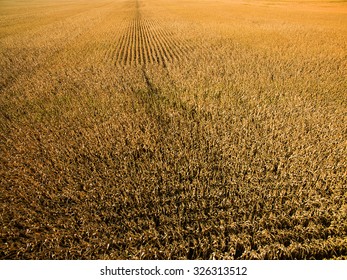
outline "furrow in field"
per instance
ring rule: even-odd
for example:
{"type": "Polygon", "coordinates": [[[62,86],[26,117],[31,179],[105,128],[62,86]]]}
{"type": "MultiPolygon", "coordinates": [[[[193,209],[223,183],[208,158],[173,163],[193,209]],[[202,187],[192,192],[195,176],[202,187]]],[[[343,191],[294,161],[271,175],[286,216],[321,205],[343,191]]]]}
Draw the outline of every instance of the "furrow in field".
{"type": "Polygon", "coordinates": [[[150,61],[150,63],[155,63],[156,61],[156,52],[155,47],[151,39],[151,33],[147,25],[146,23],[145,25],[145,21],[142,21],[142,25],[144,30],[144,35],[146,42],[147,47],[147,51],[146,55],[150,61]]]}
{"type": "Polygon", "coordinates": [[[154,23],[153,25],[153,22],[148,22],[148,24],[150,27],[151,28],[154,39],[157,43],[159,52],[160,52],[163,60],[167,62],[171,62],[174,58],[175,55],[171,45],[167,43],[168,41],[168,39],[161,33],[161,29],[156,27],[154,23]]]}
{"type": "Polygon", "coordinates": [[[138,24],[140,32],[140,36],[141,48],[142,58],[143,58],[141,63],[144,64],[144,65],[149,63],[149,60],[147,56],[147,43],[146,39],[144,35],[144,28],[139,19],[138,22],[138,24]]]}
{"type": "Polygon", "coordinates": [[[146,55],[145,48],[146,44],[144,36],[144,32],[142,27],[141,22],[140,16],[138,16],[136,20],[137,24],[138,36],[138,45],[139,59],[140,60],[136,63],[141,65],[143,64],[146,64],[146,55]]]}
{"type": "Polygon", "coordinates": [[[127,65],[131,64],[131,62],[133,58],[133,54],[134,48],[133,50],[134,44],[134,37],[133,39],[134,33],[134,22],[133,19],[130,23],[129,34],[128,32],[129,39],[128,50],[128,54],[127,59],[125,64],[127,65]]]}
{"type": "Polygon", "coordinates": [[[130,56],[128,61],[128,65],[131,65],[135,63],[136,59],[136,34],[137,30],[136,29],[135,22],[136,21],[132,20],[131,29],[131,49],[130,56]]]}
{"type": "MultiPolygon", "coordinates": [[[[115,54],[116,48],[113,48],[111,44],[106,50],[104,55],[103,62],[106,62],[110,60],[112,61],[112,60],[115,56],[115,54]]],[[[117,36],[112,36],[113,40],[116,40],[117,38],[117,36]]],[[[110,42],[111,41],[107,40],[107,44],[110,44],[110,42]]],[[[110,36],[107,32],[106,36],[110,36]]]]}
{"type": "Polygon", "coordinates": [[[126,32],[126,42],[124,47],[124,51],[122,56],[121,59],[121,64],[126,65],[127,65],[129,58],[131,54],[131,40],[132,28],[131,30],[132,25],[131,22],[126,32]]]}
{"type": "MultiPolygon", "coordinates": [[[[162,38],[164,38],[165,41],[168,46],[170,46],[169,50],[170,49],[173,52],[175,57],[178,59],[185,56],[186,52],[189,51],[188,47],[180,41],[173,38],[173,34],[172,34],[164,28],[160,28],[159,30],[158,28],[158,32],[162,38]]],[[[154,23],[156,25],[160,23],[154,23]]]]}
{"type": "Polygon", "coordinates": [[[141,31],[139,27],[139,19],[140,18],[136,17],[135,22],[135,31],[136,31],[135,35],[136,50],[135,65],[140,64],[142,64],[141,51],[141,46],[140,41],[141,31]]]}
{"type": "Polygon", "coordinates": [[[114,60],[115,64],[116,64],[120,63],[122,60],[124,56],[126,50],[126,46],[128,37],[126,32],[127,28],[128,27],[124,27],[123,31],[123,35],[121,37],[119,45],[115,50],[115,56],[116,57],[112,58],[112,63],[114,60]]]}
{"type": "Polygon", "coordinates": [[[138,31],[137,33],[137,37],[138,53],[138,61],[141,65],[144,64],[143,58],[143,54],[142,37],[142,32],[140,22],[140,20],[137,16],[136,21],[136,27],[138,31]]]}
{"type": "Polygon", "coordinates": [[[122,58],[122,63],[123,65],[127,65],[129,60],[130,60],[131,52],[131,47],[132,41],[131,43],[132,37],[131,39],[132,33],[132,22],[130,22],[129,26],[126,32],[126,35],[127,37],[124,49],[124,54],[122,58]]]}
{"type": "MultiPolygon", "coordinates": [[[[193,50],[193,48],[183,39],[178,40],[174,38],[175,34],[169,31],[168,28],[160,28],[159,30],[165,38],[167,38],[171,46],[171,44],[179,49],[180,53],[181,51],[183,56],[185,53],[193,50]]],[[[161,23],[156,21],[155,24],[159,24],[161,23]]]]}
{"type": "Polygon", "coordinates": [[[134,66],[138,65],[157,64],[164,66],[177,60],[183,59],[190,47],[175,38],[173,33],[167,30],[165,23],[151,18],[144,18],[142,14],[137,9],[133,19],[127,21],[126,26],[117,28],[113,27],[117,33],[114,40],[118,42],[106,52],[105,57],[106,59],[116,65],[127,65],[134,66]]]}
{"type": "Polygon", "coordinates": [[[124,31],[126,30],[126,25],[125,27],[126,22],[124,20],[116,24],[114,23],[109,23],[108,25],[103,28],[108,31],[104,32],[100,32],[98,40],[99,42],[103,42],[101,47],[100,45],[101,49],[105,48],[106,49],[102,55],[101,59],[103,63],[107,63],[112,62],[110,63],[114,64],[118,57],[123,45],[126,38],[124,31]]]}
{"type": "Polygon", "coordinates": [[[162,35],[161,30],[158,30],[158,36],[160,36],[162,41],[163,48],[165,51],[169,61],[172,61],[179,58],[173,46],[169,40],[169,39],[162,35]]]}
{"type": "Polygon", "coordinates": [[[132,22],[132,53],[130,63],[132,65],[136,64],[137,58],[138,58],[137,53],[137,47],[138,49],[137,40],[137,34],[138,32],[136,22],[136,17],[132,22]]]}
{"type": "Polygon", "coordinates": [[[153,48],[154,50],[155,60],[158,64],[162,64],[162,55],[160,47],[160,42],[157,40],[156,35],[154,31],[151,27],[151,26],[148,21],[144,21],[148,27],[148,28],[150,32],[150,37],[151,43],[154,48],[153,48]]]}
{"type": "Polygon", "coordinates": [[[127,30],[128,26],[128,24],[126,20],[124,20],[123,19],[121,28],[119,30],[119,34],[118,32],[116,33],[120,35],[117,35],[118,45],[113,51],[113,57],[111,57],[112,64],[116,64],[121,58],[123,56],[122,54],[124,51],[125,46],[127,38],[127,36],[125,32],[127,30]]]}
{"type": "MultiPolygon", "coordinates": [[[[172,61],[172,58],[169,51],[167,51],[171,48],[165,44],[165,37],[162,37],[158,31],[158,28],[153,28],[153,25],[151,26],[152,30],[153,38],[156,43],[158,47],[158,51],[160,54],[160,63],[164,65],[165,66],[168,62],[172,61]]],[[[150,21],[149,24],[150,25],[151,25],[150,21]]]]}

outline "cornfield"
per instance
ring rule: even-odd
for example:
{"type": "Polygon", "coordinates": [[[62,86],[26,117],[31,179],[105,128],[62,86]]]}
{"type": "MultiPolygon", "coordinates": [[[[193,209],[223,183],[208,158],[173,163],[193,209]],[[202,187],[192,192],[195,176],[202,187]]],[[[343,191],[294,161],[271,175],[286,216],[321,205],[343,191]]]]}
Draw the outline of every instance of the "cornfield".
{"type": "Polygon", "coordinates": [[[0,1],[0,204],[0,259],[307,259],[347,259],[347,1],[207,0],[45,0],[15,1],[0,1]]]}

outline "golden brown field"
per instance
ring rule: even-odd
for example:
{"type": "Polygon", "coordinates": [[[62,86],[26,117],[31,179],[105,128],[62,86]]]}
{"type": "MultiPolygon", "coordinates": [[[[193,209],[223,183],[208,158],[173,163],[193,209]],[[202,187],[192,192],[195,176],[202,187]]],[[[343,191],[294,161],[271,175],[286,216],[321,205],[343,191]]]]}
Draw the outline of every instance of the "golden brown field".
{"type": "Polygon", "coordinates": [[[0,5],[0,204],[0,258],[5,259],[347,259],[347,1],[145,0],[41,0],[19,1],[1,0],[0,5]]]}

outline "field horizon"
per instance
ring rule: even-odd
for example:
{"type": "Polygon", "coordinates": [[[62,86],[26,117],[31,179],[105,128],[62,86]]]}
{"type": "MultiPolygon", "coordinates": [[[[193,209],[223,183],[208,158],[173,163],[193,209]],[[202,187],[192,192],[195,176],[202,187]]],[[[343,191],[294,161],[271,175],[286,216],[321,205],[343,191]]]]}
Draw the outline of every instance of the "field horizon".
{"type": "Polygon", "coordinates": [[[333,259],[347,259],[347,1],[208,0],[39,0],[21,1],[0,1],[0,205],[0,259],[333,259]]]}

